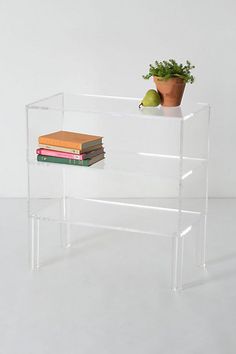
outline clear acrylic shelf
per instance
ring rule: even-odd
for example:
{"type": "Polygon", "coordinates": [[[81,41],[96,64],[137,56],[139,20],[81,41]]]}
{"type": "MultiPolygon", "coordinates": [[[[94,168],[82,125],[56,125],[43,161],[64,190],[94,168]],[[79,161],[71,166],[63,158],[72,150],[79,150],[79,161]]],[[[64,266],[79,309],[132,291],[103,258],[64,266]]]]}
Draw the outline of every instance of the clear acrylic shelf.
{"type": "Polygon", "coordinates": [[[91,95],[87,94],[77,95],[59,93],[48,98],[42,99],[27,105],[26,107],[30,109],[50,110],[61,111],[61,105],[63,105],[63,109],[68,112],[93,113],[98,114],[100,113],[123,118],[127,116],[135,118],[154,119],[169,118],[173,119],[173,118],[186,120],[193,117],[202,110],[208,109],[209,105],[205,103],[198,103],[188,102],[181,106],[177,107],[164,107],[160,106],[156,107],[145,107],[141,109],[138,109],[139,103],[141,102],[141,98],[121,97],[111,96],[91,95]]]}
{"type": "MultiPolygon", "coordinates": [[[[205,266],[206,219],[207,215],[209,128],[209,106],[205,104],[195,104],[189,103],[173,108],[159,107],[138,109],[139,99],[89,95],[72,95],[58,94],[26,106],[27,120],[27,142],[29,216],[31,223],[31,257],[33,270],[39,267],[39,231],[41,222],[55,222],[61,224],[66,246],[73,244],[70,235],[70,226],[75,225],[89,228],[130,232],[150,236],[164,236],[173,239],[172,254],[172,289],[182,288],[183,254],[184,239],[191,234],[196,225],[199,225],[197,248],[197,264],[205,266]],[[89,167],[71,166],[36,162],[36,152],[38,136],[58,130],[68,130],[104,136],[104,146],[106,153],[105,159],[89,167]]],[[[40,254],[41,264],[43,259],[41,250],[40,254]]]]}
{"type": "MultiPolygon", "coordinates": [[[[101,170],[105,172],[117,172],[125,174],[143,175],[152,176],[157,173],[159,177],[166,178],[174,178],[178,177],[179,169],[179,158],[155,154],[143,153],[129,153],[125,152],[125,160],[123,153],[118,151],[107,151],[104,159],[89,167],[81,167],[84,169],[89,169],[88,173],[94,170],[101,170]]],[[[206,163],[206,159],[183,158],[183,164],[181,178],[183,180],[191,176],[197,168],[205,168],[206,163]]],[[[62,168],[58,164],[43,162],[38,162],[35,155],[34,158],[28,162],[31,164],[36,165],[39,167],[44,167],[58,169],[62,168]]],[[[67,168],[78,169],[78,166],[68,165],[67,168]]],[[[76,172],[81,173],[81,170],[76,172]]]]}
{"type": "MultiPolygon", "coordinates": [[[[63,205],[60,199],[51,200],[43,207],[36,212],[33,216],[46,221],[53,221],[59,223],[64,223],[72,225],[77,225],[110,230],[131,232],[139,234],[154,236],[176,237],[178,228],[179,216],[179,212],[177,208],[163,207],[154,204],[158,201],[149,199],[141,200],[120,199],[95,199],[89,198],[85,199],[73,198],[66,198],[66,204],[67,212],[63,215],[63,205]]],[[[180,236],[182,237],[190,232],[193,226],[198,220],[201,213],[196,211],[182,210],[181,215],[182,222],[181,225],[180,236]]]]}

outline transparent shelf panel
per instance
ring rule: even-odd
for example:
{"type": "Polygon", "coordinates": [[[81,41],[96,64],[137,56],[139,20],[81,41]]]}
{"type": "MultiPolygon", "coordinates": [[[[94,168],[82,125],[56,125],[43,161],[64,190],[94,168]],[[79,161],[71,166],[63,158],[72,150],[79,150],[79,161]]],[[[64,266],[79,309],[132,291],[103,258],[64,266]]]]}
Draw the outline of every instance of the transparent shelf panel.
{"type": "MultiPolygon", "coordinates": [[[[71,171],[79,173],[84,172],[90,173],[94,170],[101,170],[105,172],[117,172],[127,174],[136,174],[151,176],[155,174],[160,178],[179,178],[179,157],[173,157],[149,153],[134,153],[114,151],[107,151],[104,159],[89,167],[73,166],[66,166],[71,169],[71,171]],[[73,170],[77,168],[77,171],[73,170]]],[[[180,178],[183,180],[187,178],[193,174],[195,170],[206,166],[206,159],[183,158],[183,164],[180,178]]],[[[38,162],[35,155],[33,159],[29,163],[39,167],[56,168],[63,168],[58,164],[42,162],[38,162]]]]}
{"type": "Polygon", "coordinates": [[[52,221],[60,223],[67,223],[73,225],[80,225],[95,228],[106,229],[129,232],[154,236],[161,236],[172,237],[177,236],[179,219],[181,217],[181,226],[180,235],[183,236],[188,234],[191,230],[194,224],[198,221],[201,216],[200,212],[194,212],[183,210],[179,213],[178,208],[163,207],[159,207],[158,200],[154,199],[133,199],[95,199],[90,198],[84,199],[68,198],[64,200],[53,199],[41,201],[41,207],[35,213],[30,215],[46,221],[52,221]]]}
{"type": "Polygon", "coordinates": [[[142,99],[143,98],[121,97],[107,96],[83,94],[81,95],[76,95],[59,93],[53,96],[35,102],[28,105],[27,107],[31,109],[52,110],[61,110],[61,106],[63,103],[63,109],[68,112],[97,113],[108,114],[111,116],[123,117],[125,119],[126,116],[135,118],[154,119],[161,119],[172,118],[187,120],[202,110],[209,106],[204,103],[185,102],[184,105],[177,107],[164,107],[160,106],[156,107],[145,107],[142,109],[138,109],[138,106],[142,99]]]}
{"type": "Polygon", "coordinates": [[[37,268],[39,261],[39,225],[41,221],[54,222],[66,225],[67,232],[71,225],[81,225],[89,228],[122,231],[152,236],[164,236],[173,238],[173,256],[172,287],[176,289],[182,286],[183,243],[186,236],[191,236],[193,226],[199,224],[198,257],[200,265],[205,265],[206,220],[207,214],[209,130],[209,105],[202,103],[185,102],[182,106],[173,108],[157,107],[138,109],[140,98],[117,97],[89,95],[69,95],[61,93],[35,102],[26,106],[27,122],[27,152],[28,174],[29,217],[32,222],[31,232],[32,242],[32,268],[37,268]],[[84,167],[38,162],[36,158],[36,150],[38,146],[38,136],[60,130],[66,130],[103,136],[103,143],[106,154],[105,159],[89,167],[84,167]]]}

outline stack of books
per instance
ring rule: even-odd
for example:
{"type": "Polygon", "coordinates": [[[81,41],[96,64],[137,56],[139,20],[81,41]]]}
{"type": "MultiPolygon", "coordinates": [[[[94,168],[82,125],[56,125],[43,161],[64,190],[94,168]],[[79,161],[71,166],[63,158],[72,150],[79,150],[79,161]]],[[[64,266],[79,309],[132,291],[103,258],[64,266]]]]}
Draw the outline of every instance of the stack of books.
{"type": "Polygon", "coordinates": [[[59,131],[38,137],[39,147],[36,151],[37,155],[37,160],[43,162],[48,162],[84,166],[89,166],[103,159],[104,159],[105,154],[102,142],[102,136],[97,136],[79,133],[66,131],[59,131]]]}

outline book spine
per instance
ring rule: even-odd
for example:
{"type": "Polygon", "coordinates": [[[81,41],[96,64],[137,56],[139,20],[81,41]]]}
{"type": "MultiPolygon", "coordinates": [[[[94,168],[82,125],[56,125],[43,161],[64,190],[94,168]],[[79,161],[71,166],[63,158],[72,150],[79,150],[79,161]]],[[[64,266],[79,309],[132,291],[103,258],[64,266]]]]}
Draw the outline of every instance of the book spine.
{"type": "Polygon", "coordinates": [[[50,150],[64,152],[66,152],[74,154],[81,154],[82,152],[81,150],[75,149],[71,149],[58,146],[54,146],[45,144],[39,144],[40,148],[50,150]]]}
{"type": "Polygon", "coordinates": [[[79,155],[65,152],[55,151],[57,150],[43,149],[41,148],[36,150],[36,153],[42,155],[58,157],[70,159],[79,160],[83,160],[85,158],[85,154],[83,154],[79,155]]]}
{"type": "Polygon", "coordinates": [[[37,155],[37,161],[44,162],[48,162],[64,164],[72,165],[83,166],[89,166],[89,161],[88,159],[84,160],[78,160],[63,158],[51,156],[41,155],[37,155]]]}

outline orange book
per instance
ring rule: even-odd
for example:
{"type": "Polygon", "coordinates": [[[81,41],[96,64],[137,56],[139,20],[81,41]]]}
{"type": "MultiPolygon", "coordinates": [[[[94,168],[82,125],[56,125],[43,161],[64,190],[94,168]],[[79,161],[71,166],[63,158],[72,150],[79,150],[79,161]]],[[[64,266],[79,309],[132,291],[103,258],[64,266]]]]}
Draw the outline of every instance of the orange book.
{"type": "Polygon", "coordinates": [[[46,135],[40,136],[38,139],[39,144],[49,145],[67,148],[72,149],[76,149],[82,151],[87,148],[94,145],[101,144],[102,140],[102,137],[100,136],[91,135],[73,132],[65,131],[58,131],[46,135]]]}

